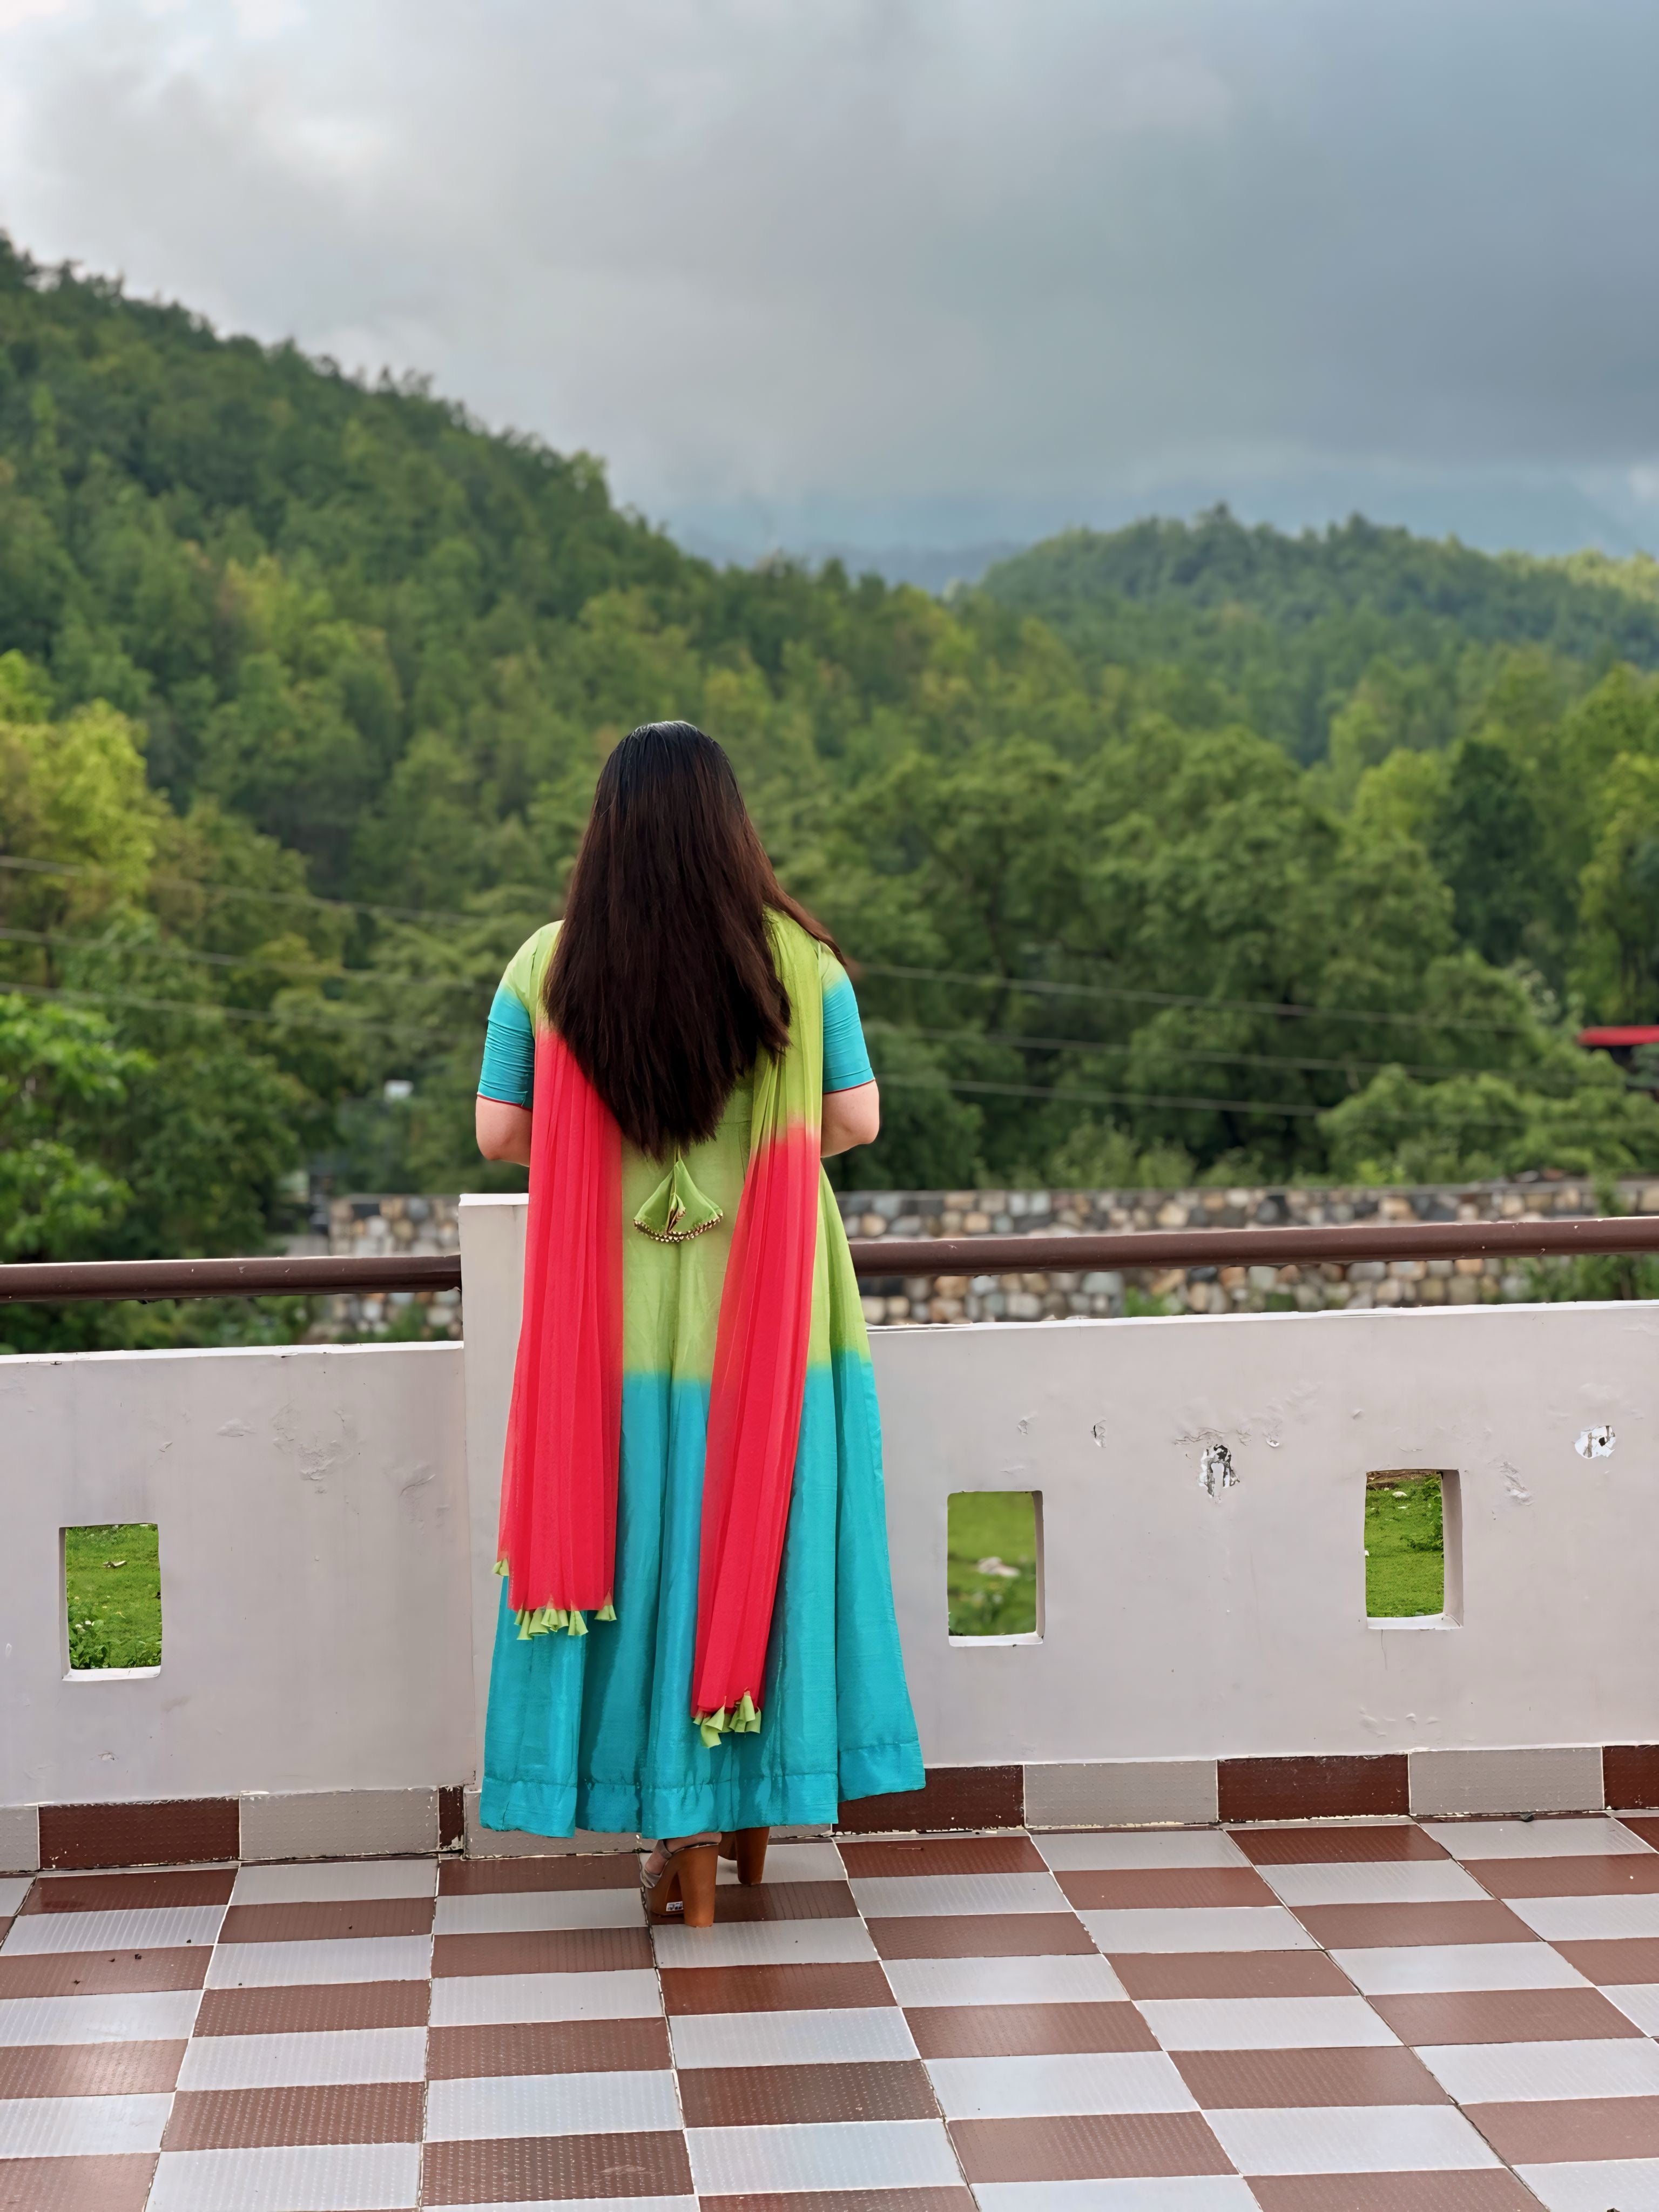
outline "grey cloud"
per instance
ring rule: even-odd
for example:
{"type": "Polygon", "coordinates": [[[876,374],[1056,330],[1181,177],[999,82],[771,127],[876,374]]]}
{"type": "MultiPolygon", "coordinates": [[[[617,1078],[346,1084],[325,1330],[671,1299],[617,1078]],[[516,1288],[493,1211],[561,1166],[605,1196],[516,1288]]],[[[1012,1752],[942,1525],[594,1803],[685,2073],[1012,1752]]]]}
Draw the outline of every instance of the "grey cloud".
{"type": "Polygon", "coordinates": [[[720,534],[1018,536],[1060,520],[1228,492],[1265,513],[1359,504],[1465,513],[1611,513],[1639,529],[1655,453],[1659,290],[1653,283],[1659,139],[1651,129],[1659,15],[1644,0],[333,0],[230,14],[207,1],[143,15],[118,0],[86,0],[10,33],[13,129],[0,149],[0,217],[34,251],[125,270],[136,289],[182,295],[231,326],[288,335],[360,364],[422,367],[485,415],[606,454],[622,494],[720,534]]]}

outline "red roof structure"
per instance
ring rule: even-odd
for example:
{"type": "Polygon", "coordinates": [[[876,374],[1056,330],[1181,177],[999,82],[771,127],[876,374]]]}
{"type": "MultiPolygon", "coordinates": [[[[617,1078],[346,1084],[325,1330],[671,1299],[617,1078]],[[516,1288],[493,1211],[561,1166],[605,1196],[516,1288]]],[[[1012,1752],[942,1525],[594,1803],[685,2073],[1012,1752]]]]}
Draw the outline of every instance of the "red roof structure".
{"type": "Polygon", "coordinates": [[[1576,1041],[1582,1047],[1591,1048],[1631,1048],[1659,1042],[1659,1025],[1637,1024],[1620,1024],[1588,1028],[1579,1032],[1576,1041]]]}

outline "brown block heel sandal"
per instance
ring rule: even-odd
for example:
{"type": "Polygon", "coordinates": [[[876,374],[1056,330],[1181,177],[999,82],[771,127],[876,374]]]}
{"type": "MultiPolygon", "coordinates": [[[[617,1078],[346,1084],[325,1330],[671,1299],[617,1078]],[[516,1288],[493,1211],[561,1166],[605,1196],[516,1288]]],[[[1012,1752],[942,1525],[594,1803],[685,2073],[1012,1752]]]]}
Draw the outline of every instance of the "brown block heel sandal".
{"type": "Polygon", "coordinates": [[[757,1886],[763,1880],[769,1835],[769,1827],[754,1827],[725,1833],[720,1844],[720,1856],[726,1861],[735,1861],[740,1885],[757,1886]]]}
{"type": "Polygon", "coordinates": [[[647,1916],[650,1922],[704,1928],[714,1925],[718,1848],[713,1841],[681,1845],[667,1851],[664,1863],[655,1876],[642,1875],[641,1885],[647,1916]]]}

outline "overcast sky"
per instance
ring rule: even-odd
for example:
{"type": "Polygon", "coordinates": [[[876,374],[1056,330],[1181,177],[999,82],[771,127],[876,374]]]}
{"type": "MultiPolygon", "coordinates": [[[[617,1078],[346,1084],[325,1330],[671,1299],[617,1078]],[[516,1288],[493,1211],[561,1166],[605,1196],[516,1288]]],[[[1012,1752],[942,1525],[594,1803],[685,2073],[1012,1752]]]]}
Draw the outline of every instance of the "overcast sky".
{"type": "Polygon", "coordinates": [[[289,335],[351,366],[422,368],[484,417],[605,456],[617,495],[705,544],[961,547],[1230,497],[1246,514],[1317,522],[1354,507],[1490,544],[1659,543],[1659,3],[1647,0],[0,0],[0,223],[40,258],[70,258],[270,339],[289,335]]]}

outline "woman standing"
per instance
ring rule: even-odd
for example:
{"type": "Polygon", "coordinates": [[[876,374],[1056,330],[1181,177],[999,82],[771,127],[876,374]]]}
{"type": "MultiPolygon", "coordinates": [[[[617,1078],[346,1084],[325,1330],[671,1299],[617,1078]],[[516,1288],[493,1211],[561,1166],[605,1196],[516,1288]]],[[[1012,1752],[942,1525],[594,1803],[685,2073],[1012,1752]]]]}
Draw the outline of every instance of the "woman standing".
{"type": "Polygon", "coordinates": [[[720,1838],[744,1880],[758,1880],[771,1825],[832,1825],[841,1800],[920,1788],[924,1776],[892,1612],[873,1376],[850,1253],[819,1159],[875,1137],[879,1109],[851,986],[828,934],[778,886],[721,748],[689,724],[638,727],[606,760],[561,922],[538,932],[510,963],[492,1008],[477,1109],[480,1150],[531,1168],[524,1310],[504,1473],[499,1571],[505,1578],[492,1671],[480,1814],[484,1826],[561,1837],[581,1828],[662,1837],[645,1870],[650,1910],[709,1925],[720,1838]]]}

